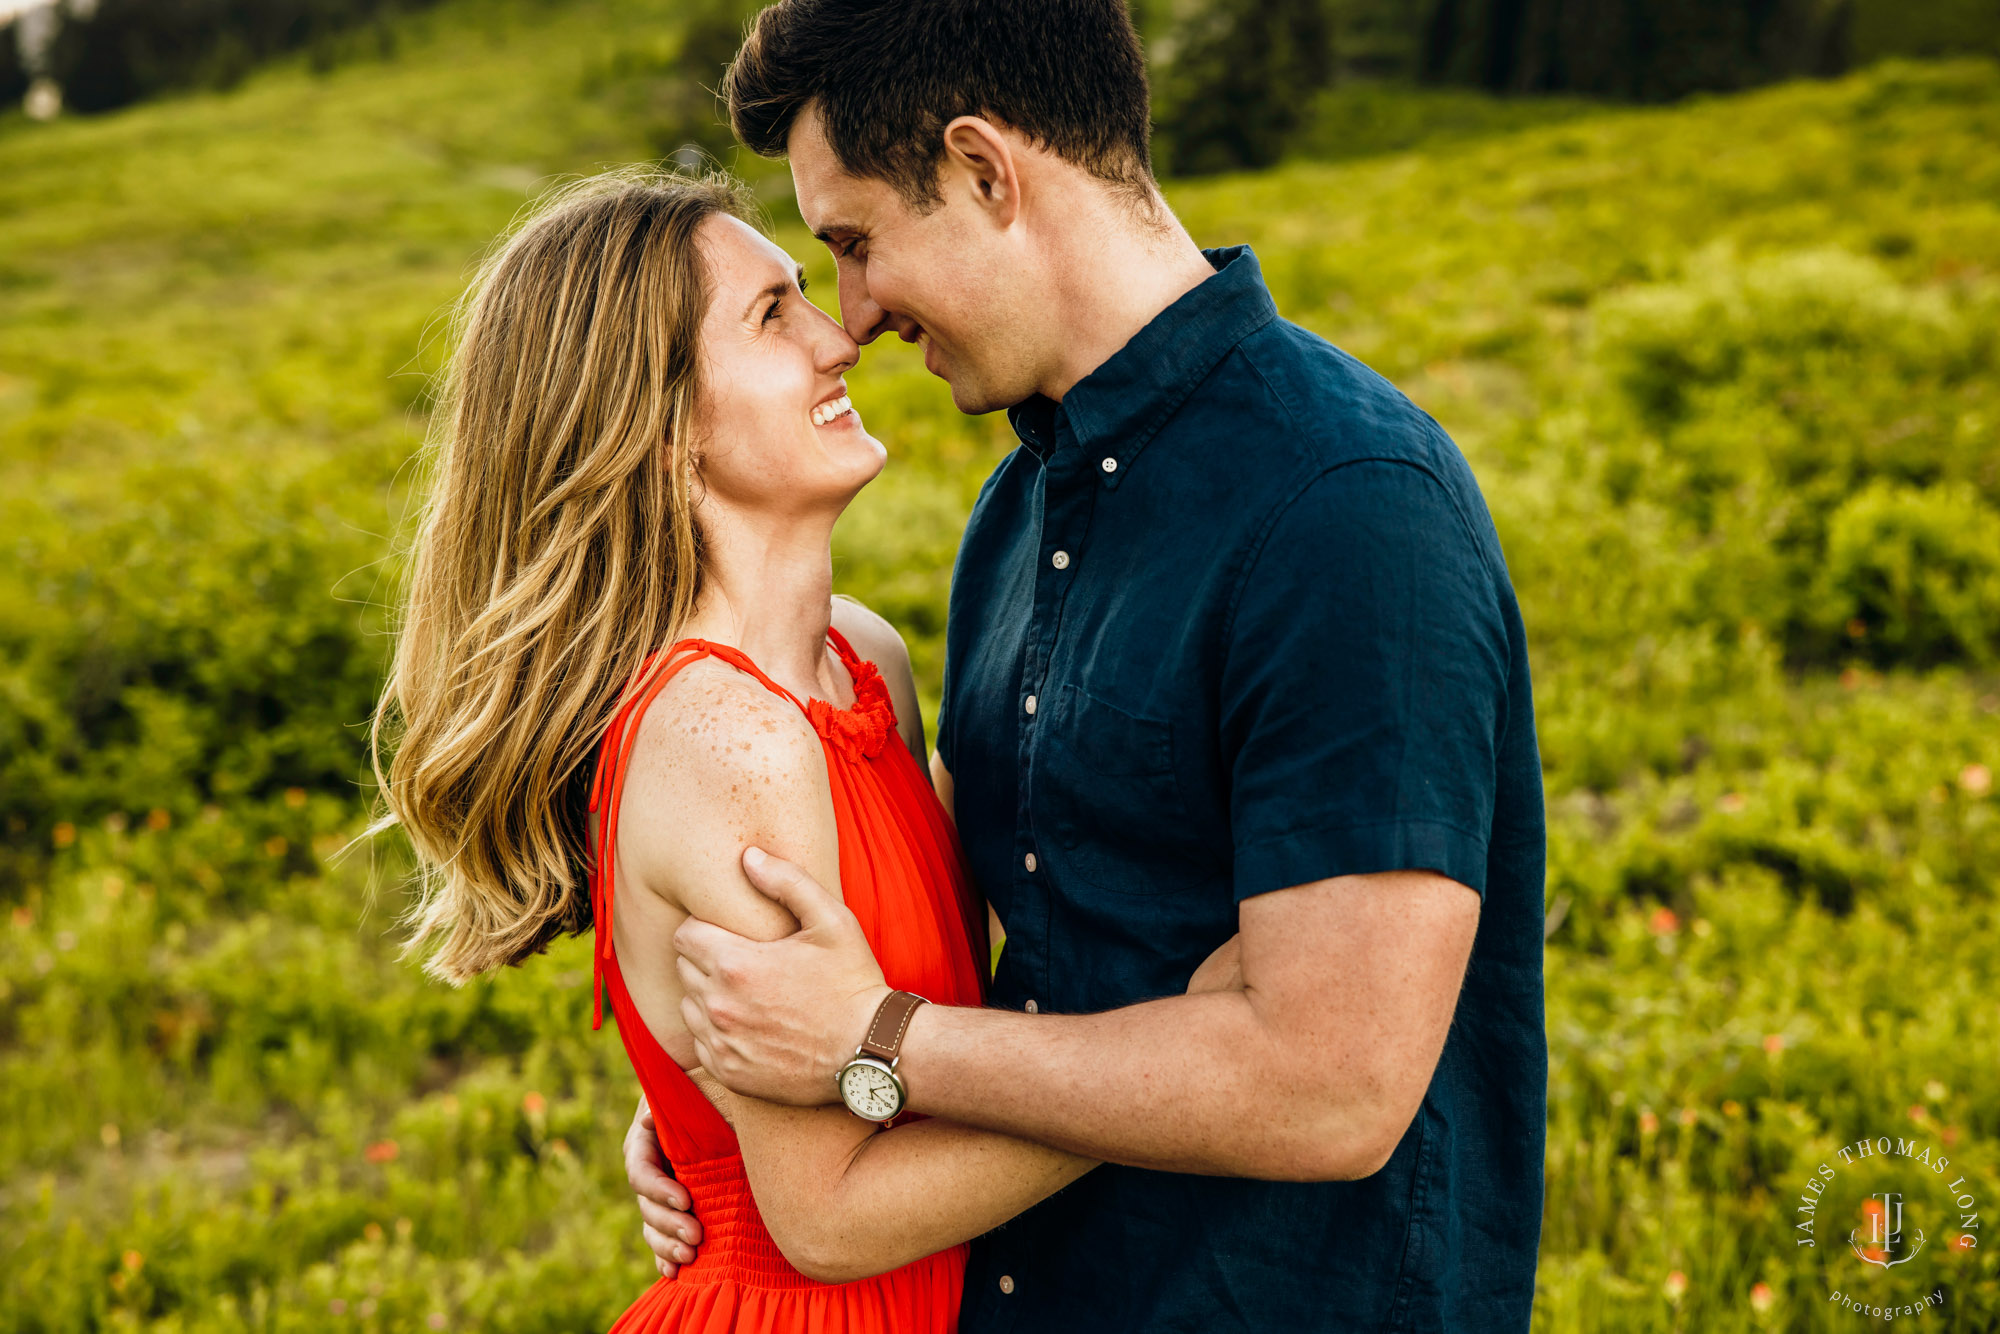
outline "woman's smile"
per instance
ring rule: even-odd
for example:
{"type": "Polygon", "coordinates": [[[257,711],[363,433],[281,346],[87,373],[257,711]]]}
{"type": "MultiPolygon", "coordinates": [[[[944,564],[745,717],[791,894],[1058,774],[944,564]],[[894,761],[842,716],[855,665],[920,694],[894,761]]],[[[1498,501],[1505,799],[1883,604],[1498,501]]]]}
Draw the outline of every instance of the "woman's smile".
{"type": "Polygon", "coordinates": [[[838,393],[814,406],[810,413],[811,419],[816,428],[843,424],[859,426],[859,418],[843,385],[838,393]]]}

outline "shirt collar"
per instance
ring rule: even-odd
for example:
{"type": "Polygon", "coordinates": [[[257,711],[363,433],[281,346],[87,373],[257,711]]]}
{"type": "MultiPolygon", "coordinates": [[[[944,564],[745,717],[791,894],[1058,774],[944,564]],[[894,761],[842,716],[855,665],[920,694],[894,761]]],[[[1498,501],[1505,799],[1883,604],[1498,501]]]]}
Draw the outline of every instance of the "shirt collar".
{"type": "Polygon", "coordinates": [[[1072,387],[1059,405],[1039,394],[1009,410],[1010,421],[1026,447],[1045,459],[1054,447],[1057,420],[1065,420],[1079,445],[1117,463],[1103,480],[1114,488],[1136,456],[1221,360],[1245,338],[1278,316],[1251,247],[1241,245],[1202,252],[1216,271],[1152,319],[1124,347],[1072,387]]]}

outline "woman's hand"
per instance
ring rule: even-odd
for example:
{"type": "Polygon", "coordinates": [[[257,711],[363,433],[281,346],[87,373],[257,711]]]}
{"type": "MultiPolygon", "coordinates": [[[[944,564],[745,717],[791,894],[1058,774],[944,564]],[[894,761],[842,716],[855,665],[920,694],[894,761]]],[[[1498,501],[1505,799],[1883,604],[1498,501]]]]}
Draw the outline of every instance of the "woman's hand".
{"type": "Polygon", "coordinates": [[[1241,963],[1241,936],[1239,932],[1215,950],[1195,971],[1187,988],[1187,994],[1242,990],[1244,986],[1241,963]]]}
{"type": "Polygon", "coordinates": [[[663,1278],[674,1278],[681,1266],[693,1262],[702,1237],[701,1225],[691,1212],[691,1198],[683,1185],[670,1176],[658,1141],[653,1116],[643,1096],[625,1140],[624,1152],[628,1181],[637,1198],[642,1221],[642,1236],[663,1278]]]}

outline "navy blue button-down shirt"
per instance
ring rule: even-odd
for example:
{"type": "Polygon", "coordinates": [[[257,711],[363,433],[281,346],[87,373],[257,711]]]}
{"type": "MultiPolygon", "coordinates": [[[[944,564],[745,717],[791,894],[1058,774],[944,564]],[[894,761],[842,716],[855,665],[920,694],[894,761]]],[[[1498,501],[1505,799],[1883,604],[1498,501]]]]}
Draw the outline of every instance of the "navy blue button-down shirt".
{"type": "Polygon", "coordinates": [[[1055,404],[1037,397],[1011,412],[1021,443],[988,480],[969,522],[954,574],[938,745],[955,780],[957,820],[971,869],[1007,928],[992,1003],[1047,1012],[1092,1012],[1182,992],[1197,964],[1236,931],[1240,900],[1338,875],[1433,868],[1483,895],[1481,919],[1456,1017],[1420,1112],[1385,1168],[1364,1181],[1302,1184],[1226,1179],[1105,1166],[974,1244],[961,1328],[977,1333],[1071,1331],[1526,1330],[1541,1218],[1546,1066],[1542,979],[1544,832],[1541,783],[1522,625],[1496,535],[1468,464],[1437,424],[1361,363],[1277,315],[1253,254],[1240,248],[1209,253],[1217,270],[1055,404]]]}

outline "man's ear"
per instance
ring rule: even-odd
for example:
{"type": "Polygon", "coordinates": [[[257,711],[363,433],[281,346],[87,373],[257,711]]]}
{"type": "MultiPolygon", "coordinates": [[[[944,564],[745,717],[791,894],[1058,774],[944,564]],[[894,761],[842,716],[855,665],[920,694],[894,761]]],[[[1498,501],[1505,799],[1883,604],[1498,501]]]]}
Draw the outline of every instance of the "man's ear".
{"type": "Polygon", "coordinates": [[[1020,181],[1014,154],[1005,137],[992,122],[977,116],[960,116],[949,123],[944,130],[945,153],[944,189],[964,189],[976,204],[990,212],[995,222],[1003,226],[1012,224],[1020,207],[1020,181]]]}

